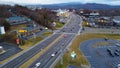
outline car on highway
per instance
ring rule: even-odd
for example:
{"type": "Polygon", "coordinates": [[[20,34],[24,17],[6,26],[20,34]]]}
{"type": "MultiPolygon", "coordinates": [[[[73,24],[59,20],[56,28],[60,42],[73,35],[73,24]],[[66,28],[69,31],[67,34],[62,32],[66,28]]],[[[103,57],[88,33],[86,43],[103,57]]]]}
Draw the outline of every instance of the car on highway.
{"type": "Polygon", "coordinates": [[[50,55],[53,57],[58,53],[57,50],[56,52],[54,52],[50,55]]]}
{"type": "Polygon", "coordinates": [[[120,64],[118,64],[117,68],[120,68],[120,64]]]}
{"type": "Polygon", "coordinates": [[[38,68],[39,67],[41,63],[39,62],[35,64],[35,68],[38,68]]]}
{"type": "Polygon", "coordinates": [[[116,46],[120,47],[120,44],[118,43],[116,43],[116,46]]]}
{"type": "Polygon", "coordinates": [[[104,38],[105,41],[109,40],[107,39],[109,38],[104,38]]]}

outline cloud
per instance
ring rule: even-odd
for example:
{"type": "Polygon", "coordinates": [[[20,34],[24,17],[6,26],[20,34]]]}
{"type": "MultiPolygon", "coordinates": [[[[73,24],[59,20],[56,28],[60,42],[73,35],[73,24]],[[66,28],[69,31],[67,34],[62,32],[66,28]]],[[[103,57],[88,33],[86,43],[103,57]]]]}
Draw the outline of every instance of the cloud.
{"type": "Polygon", "coordinates": [[[80,2],[77,0],[37,0],[38,3],[45,4],[50,4],[57,3],[61,3],[74,2],[80,2]]]}
{"type": "Polygon", "coordinates": [[[115,5],[119,5],[120,4],[120,0],[0,0],[0,1],[13,2],[19,4],[50,4],[61,3],[74,2],[88,3],[99,3],[106,4],[115,5]]]}
{"type": "Polygon", "coordinates": [[[37,3],[37,0],[0,0],[1,1],[9,2],[20,3],[20,4],[24,3],[28,3],[32,4],[33,3],[37,3]]]}
{"type": "Polygon", "coordinates": [[[120,5],[120,0],[114,0],[116,1],[112,1],[107,4],[116,5],[120,5]]]}

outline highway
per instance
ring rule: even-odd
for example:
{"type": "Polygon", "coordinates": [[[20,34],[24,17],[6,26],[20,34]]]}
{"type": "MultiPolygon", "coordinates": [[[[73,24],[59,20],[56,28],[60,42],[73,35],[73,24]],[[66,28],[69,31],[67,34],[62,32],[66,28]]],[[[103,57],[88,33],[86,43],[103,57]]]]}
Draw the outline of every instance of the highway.
{"type": "Polygon", "coordinates": [[[52,42],[59,36],[62,34],[55,34],[53,35],[39,44],[38,44],[32,48],[28,50],[19,56],[2,65],[1,64],[1,68],[17,68],[31,58],[38,53],[43,49],[46,47],[52,42]]]}
{"type": "Polygon", "coordinates": [[[57,61],[58,60],[62,57],[63,53],[67,50],[69,46],[72,42],[76,36],[81,31],[82,27],[81,26],[81,22],[82,22],[79,16],[72,14],[71,13],[70,19],[68,24],[63,27],[65,28],[63,28],[57,32],[56,31],[56,35],[58,33],[59,34],[64,33],[63,37],[61,37],[61,40],[60,38],[58,42],[57,42],[48,50],[41,56],[28,67],[29,68],[53,68],[57,61]],[[53,55],[54,53],[54,57],[53,55]]]}
{"type": "Polygon", "coordinates": [[[70,45],[76,36],[78,34],[79,34],[82,28],[81,24],[82,20],[81,20],[80,16],[76,15],[72,13],[70,13],[70,18],[68,22],[69,23],[65,25],[62,29],[55,33],[50,37],[46,39],[40,43],[29,49],[22,54],[6,63],[2,65],[1,66],[0,68],[18,68],[27,61],[38,53],[43,49],[49,45],[51,43],[57,38],[61,35],[64,34],[63,37],[60,38],[59,41],[54,44],[53,45],[50,49],[49,49],[41,56],[28,67],[30,68],[34,68],[38,62],[41,62],[41,65],[38,67],[36,68],[48,68],[53,66],[57,59],[59,59],[58,57],[62,55],[62,54],[70,45]],[[55,56],[51,56],[54,52],[55,54],[55,56]],[[62,48],[62,52],[61,50],[62,48]]]}
{"type": "Polygon", "coordinates": [[[41,62],[41,66],[40,64],[39,68],[49,68],[50,66],[56,59],[61,53],[61,48],[63,51],[66,47],[68,45],[75,35],[74,34],[70,34],[66,36],[69,38],[64,38],[64,36],[56,43],[48,50],[39,58],[31,65],[30,64],[29,68],[34,68],[36,65],[36,63],[41,62]],[[56,53],[55,56],[50,56],[54,53],[56,53]],[[64,40],[63,41],[63,39],[64,39],[64,40]]]}

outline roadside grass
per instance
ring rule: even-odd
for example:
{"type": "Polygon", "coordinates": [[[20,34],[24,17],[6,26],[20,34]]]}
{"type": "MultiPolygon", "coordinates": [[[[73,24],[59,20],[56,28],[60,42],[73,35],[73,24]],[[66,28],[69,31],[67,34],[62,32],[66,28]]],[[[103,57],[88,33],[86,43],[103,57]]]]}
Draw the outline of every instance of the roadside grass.
{"type": "Polygon", "coordinates": [[[20,29],[23,27],[27,27],[27,24],[21,24],[19,25],[11,26],[11,30],[20,29]]]}
{"type": "Polygon", "coordinates": [[[46,37],[52,35],[54,33],[52,32],[48,31],[42,34],[42,35],[46,37]]]}
{"type": "Polygon", "coordinates": [[[41,51],[37,54],[34,56],[29,60],[19,67],[22,68],[28,68],[29,65],[38,58],[44,53],[57,42],[63,35],[62,33],[62,35],[55,39],[54,42],[50,43],[46,48],[42,49],[42,51],[41,51]]]}
{"type": "Polygon", "coordinates": [[[23,41],[26,43],[23,45],[18,46],[22,49],[24,50],[20,52],[14,55],[13,55],[10,57],[0,62],[0,64],[2,64],[10,60],[14,57],[20,54],[34,45],[39,42],[43,40],[41,37],[36,37],[35,39],[33,38],[29,40],[23,41]]]}
{"type": "Polygon", "coordinates": [[[56,24],[55,28],[58,29],[62,28],[64,25],[62,22],[56,22],[56,24]]]}
{"type": "MultiPolygon", "coordinates": [[[[20,52],[14,55],[13,55],[10,57],[0,62],[0,64],[2,64],[9,61],[10,60],[16,56],[20,54],[34,45],[43,40],[43,38],[39,37],[35,37],[37,38],[32,38],[28,40],[26,40],[24,41],[24,45],[22,45],[18,46],[22,49],[24,50],[20,52]]],[[[45,35],[47,37],[53,34],[50,32],[46,32],[45,35]]]]}
{"type": "Polygon", "coordinates": [[[43,38],[39,37],[35,37],[37,38],[32,38],[28,40],[25,40],[23,45],[20,45],[19,47],[24,50],[25,50],[31,47],[37,43],[43,40],[43,38]]]}
{"type": "Polygon", "coordinates": [[[8,51],[4,50],[1,52],[0,51],[0,55],[5,53],[6,52],[8,51]]]}
{"type": "Polygon", "coordinates": [[[78,35],[71,45],[69,49],[63,56],[63,65],[60,64],[60,61],[58,61],[58,62],[55,66],[55,68],[68,68],[66,67],[70,64],[71,65],[80,66],[81,68],[81,65],[85,65],[90,66],[89,62],[87,60],[83,54],[80,49],[80,44],[85,41],[90,39],[99,38],[103,38],[107,37],[109,39],[120,39],[120,35],[118,34],[80,34],[82,35],[78,35]],[[76,55],[76,57],[73,61],[70,56],[70,55],[72,51],[75,51],[76,55]]]}

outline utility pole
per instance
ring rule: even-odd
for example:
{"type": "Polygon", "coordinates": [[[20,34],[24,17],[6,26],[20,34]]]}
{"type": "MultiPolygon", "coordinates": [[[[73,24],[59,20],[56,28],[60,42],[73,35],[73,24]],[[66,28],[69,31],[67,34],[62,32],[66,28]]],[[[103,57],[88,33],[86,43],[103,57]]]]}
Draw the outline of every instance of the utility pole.
{"type": "MultiPolygon", "coordinates": [[[[35,30],[35,26],[36,26],[34,22],[33,23],[33,30],[35,30]]],[[[33,31],[34,40],[36,37],[36,35],[33,31]]]]}
{"type": "Polygon", "coordinates": [[[20,41],[20,37],[21,39],[20,34],[17,30],[16,33],[17,31],[17,37],[16,42],[18,46],[19,46],[21,42],[20,41]]]}

